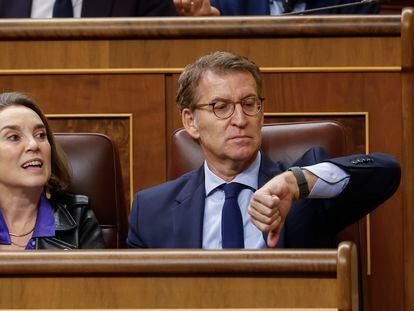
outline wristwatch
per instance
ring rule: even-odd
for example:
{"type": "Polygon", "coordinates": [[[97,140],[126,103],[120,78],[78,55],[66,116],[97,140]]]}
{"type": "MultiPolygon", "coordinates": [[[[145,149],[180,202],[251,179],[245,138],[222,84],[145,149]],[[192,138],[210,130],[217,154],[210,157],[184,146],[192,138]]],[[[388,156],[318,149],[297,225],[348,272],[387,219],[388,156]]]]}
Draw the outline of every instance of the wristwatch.
{"type": "Polygon", "coordinates": [[[296,179],[299,190],[299,198],[297,199],[302,199],[306,198],[309,194],[309,190],[307,181],[303,172],[302,173],[302,169],[299,167],[296,166],[289,168],[288,171],[291,171],[295,177],[296,179]]]}

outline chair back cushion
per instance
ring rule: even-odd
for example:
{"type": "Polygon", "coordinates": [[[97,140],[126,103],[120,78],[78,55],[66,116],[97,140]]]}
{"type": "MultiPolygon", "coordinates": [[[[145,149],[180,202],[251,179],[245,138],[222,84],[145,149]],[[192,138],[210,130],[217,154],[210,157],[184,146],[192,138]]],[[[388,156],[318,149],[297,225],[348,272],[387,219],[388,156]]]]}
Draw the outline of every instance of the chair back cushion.
{"type": "Polygon", "coordinates": [[[83,194],[89,197],[92,209],[95,213],[102,230],[107,248],[117,248],[124,247],[126,239],[128,222],[127,221],[127,208],[124,197],[119,159],[116,147],[108,136],[95,133],[55,133],[56,141],[62,148],[66,155],[71,172],[72,180],[70,191],[77,194],[83,194]]]}
{"type": "MultiPolygon", "coordinates": [[[[267,124],[262,127],[262,144],[261,149],[274,161],[282,161],[292,163],[312,147],[317,146],[323,147],[331,156],[335,157],[345,155],[347,151],[345,129],[342,124],[332,121],[318,121],[314,122],[301,122],[277,124],[267,124]]],[[[185,173],[201,166],[204,160],[200,145],[182,128],[175,131],[172,138],[171,153],[168,169],[168,175],[169,179],[173,179],[185,173]]]]}

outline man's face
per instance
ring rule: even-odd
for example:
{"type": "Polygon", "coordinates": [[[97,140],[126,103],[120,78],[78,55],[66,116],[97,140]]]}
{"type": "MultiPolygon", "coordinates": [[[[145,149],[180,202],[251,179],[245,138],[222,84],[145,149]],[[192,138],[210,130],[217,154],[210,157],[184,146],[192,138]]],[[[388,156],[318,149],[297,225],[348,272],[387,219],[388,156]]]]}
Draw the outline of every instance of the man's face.
{"type": "MultiPolygon", "coordinates": [[[[243,170],[254,160],[261,145],[261,129],[263,122],[263,110],[254,116],[248,116],[244,113],[240,104],[236,104],[234,112],[232,116],[226,119],[220,119],[214,114],[211,106],[207,106],[197,109],[193,113],[188,109],[184,109],[182,115],[184,125],[191,136],[199,141],[205,157],[208,163],[210,168],[224,169],[237,167],[243,170]]],[[[201,78],[197,89],[198,99],[196,106],[206,104],[220,100],[237,102],[250,96],[257,96],[258,98],[256,83],[252,75],[247,72],[216,73],[208,71],[201,78]]]]}

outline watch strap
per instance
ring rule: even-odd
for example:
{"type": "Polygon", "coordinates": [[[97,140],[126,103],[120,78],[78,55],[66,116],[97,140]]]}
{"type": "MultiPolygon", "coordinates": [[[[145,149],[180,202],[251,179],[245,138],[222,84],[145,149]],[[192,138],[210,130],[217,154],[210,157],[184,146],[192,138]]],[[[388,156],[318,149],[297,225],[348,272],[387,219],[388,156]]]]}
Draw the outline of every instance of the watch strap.
{"type": "Polygon", "coordinates": [[[307,197],[309,194],[309,190],[307,181],[305,176],[300,167],[295,166],[288,169],[288,170],[292,172],[296,179],[299,190],[299,199],[303,199],[307,197]]]}

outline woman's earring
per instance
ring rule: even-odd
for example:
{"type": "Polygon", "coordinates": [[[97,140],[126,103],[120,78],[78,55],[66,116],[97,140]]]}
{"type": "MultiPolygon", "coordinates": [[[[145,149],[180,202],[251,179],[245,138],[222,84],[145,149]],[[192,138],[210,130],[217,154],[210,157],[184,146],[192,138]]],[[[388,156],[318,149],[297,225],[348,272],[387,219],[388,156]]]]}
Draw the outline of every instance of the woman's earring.
{"type": "Polygon", "coordinates": [[[51,195],[50,191],[48,187],[46,187],[46,189],[45,193],[46,199],[50,200],[51,196],[51,195]]]}

